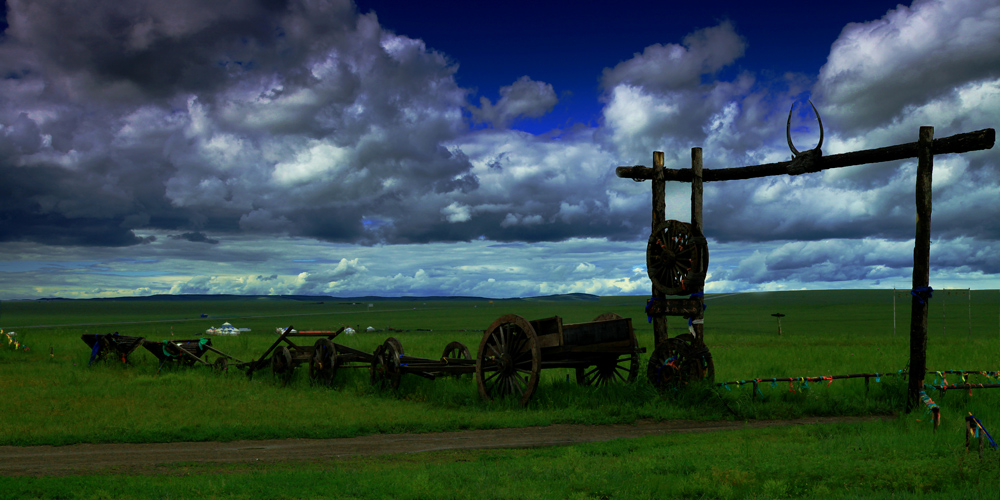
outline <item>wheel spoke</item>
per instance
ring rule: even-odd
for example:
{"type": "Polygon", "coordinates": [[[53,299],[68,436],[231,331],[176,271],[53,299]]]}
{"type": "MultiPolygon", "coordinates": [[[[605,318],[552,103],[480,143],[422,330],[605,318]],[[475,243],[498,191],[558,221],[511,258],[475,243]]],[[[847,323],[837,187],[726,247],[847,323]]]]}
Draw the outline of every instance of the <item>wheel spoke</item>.
{"type": "Polygon", "coordinates": [[[494,352],[496,358],[497,357],[502,357],[502,353],[492,344],[487,344],[487,347],[494,352]]]}
{"type": "Polygon", "coordinates": [[[519,394],[522,396],[524,395],[525,387],[525,383],[523,379],[519,375],[515,374],[512,378],[517,383],[513,384],[519,394]]]}
{"type": "Polygon", "coordinates": [[[488,345],[492,346],[494,345],[498,346],[502,346],[502,342],[500,338],[497,334],[498,330],[502,333],[502,324],[498,329],[491,332],[490,337],[494,342],[488,345]]]}

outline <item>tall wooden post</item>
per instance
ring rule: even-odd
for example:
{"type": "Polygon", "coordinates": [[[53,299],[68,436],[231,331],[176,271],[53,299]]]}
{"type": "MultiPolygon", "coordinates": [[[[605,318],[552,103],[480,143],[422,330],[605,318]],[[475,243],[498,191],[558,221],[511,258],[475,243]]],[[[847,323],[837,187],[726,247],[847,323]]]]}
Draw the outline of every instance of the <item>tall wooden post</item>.
{"type": "MultiPolygon", "coordinates": [[[[695,233],[699,235],[704,235],[702,215],[703,200],[703,171],[702,148],[698,147],[691,148],[692,172],[691,215],[691,223],[695,233]]],[[[704,324],[703,326],[704,317],[703,306],[704,296],[698,298],[699,305],[698,312],[692,319],[692,325],[696,339],[703,341],[704,324]]],[[[704,292],[703,288],[697,292],[704,292]]]]}
{"type": "MultiPolygon", "coordinates": [[[[655,228],[665,221],[665,184],[664,153],[660,151],[654,151],[653,155],[652,178],[652,223],[651,228],[655,228]]],[[[663,315],[653,317],[654,348],[669,338],[668,325],[667,317],[663,315]]],[[[652,296],[657,297],[659,293],[654,284],[652,287],[652,296]]]]}
{"type": "Polygon", "coordinates": [[[920,127],[918,143],[918,161],[915,196],[917,216],[912,277],[913,294],[911,304],[910,353],[907,413],[920,404],[920,392],[923,387],[926,369],[927,327],[929,294],[922,292],[929,284],[929,265],[932,198],[933,142],[933,127],[920,127]]]}

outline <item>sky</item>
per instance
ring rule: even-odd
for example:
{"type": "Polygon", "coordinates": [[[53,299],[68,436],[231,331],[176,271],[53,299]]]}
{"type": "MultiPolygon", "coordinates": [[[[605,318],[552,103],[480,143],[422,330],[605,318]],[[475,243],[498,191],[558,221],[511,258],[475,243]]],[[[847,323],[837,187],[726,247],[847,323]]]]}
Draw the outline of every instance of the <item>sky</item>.
{"type": "MultiPolygon", "coordinates": [[[[105,1],[5,0],[0,21],[0,300],[52,297],[85,298],[178,294],[263,294],[520,297],[566,293],[649,295],[644,253],[650,230],[650,184],[615,177],[616,165],[650,165],[653,151],[664,151],[667,168],[688,168],[691,147],[703,147],[705,168],[724,168],[788,160],[784,124],[793,105],[792,136],[799,151],[813,147],[820,136],[809,99],[823,116],[825,155],[916,141],[920,125],[934,126],[938,138],[1000,125],[1000,0],[841,1],[817,8],[806,2],[502,2],[416,2],[356,0],[105,1]]],[[[913,269],[915,159],[801,175],[706,183],[703,208],[710,259],[707,293],[806,289],[909,288],[913,269]]],[[[987,151],[935,157],[930,284],[936,288],[1000,288],[1000,147],[987,151]]],[[[667,184],[667,219],[690,220],[690,185],[667,184]]]]}

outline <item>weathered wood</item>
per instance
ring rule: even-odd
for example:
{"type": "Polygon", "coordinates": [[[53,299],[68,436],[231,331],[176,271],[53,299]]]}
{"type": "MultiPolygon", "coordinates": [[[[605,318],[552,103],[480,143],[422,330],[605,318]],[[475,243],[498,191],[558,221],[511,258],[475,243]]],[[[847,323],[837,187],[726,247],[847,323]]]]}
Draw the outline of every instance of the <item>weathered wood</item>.
{"type": "Polygon", "coordinates": [[[663,316],[677,316],[694,317],[703,311],[702,301],[695,299],[655,299],[649,306],[646,313],[655,320],[663,316]]]}
{"type": "MultiPolygon", "coordinates": [[[[660,151],[654,151],[653,156],[653,168],[651,169],[652,189],[652,220],[651,229],[655,228],[665,221],[665,194],[664,163],[664,153],[660,151]]],[[[658,345],[665,341],[669,338],[668,325],[668,319],[664,316],[656,316],[653,320],[654,346],[658,345]]],[[[655,298],[658,294],[655,283],[652,287],[651,295],[655,298]]]]}
{"type": "MultiPolygon", "coordinates": [[[[826,156],[822,157],[810,172],[814,172],[828,169],[899,160],[918,157],[918,142],[826,156]]],[[[995,130],[991,128],[977,131],[958,134],[949,137],[933,140],[931,151],[932,155],[948,154],[990,149],[995,145],[995,130]]],[[[703,182],[737,180],[788,174],[788,167],[792,161],[784,161],[775,163],[724,169],[704,169],[703,174],[703,182]]],[[[654,178],[652,169],[639,165],[617,167],[616,172],[617,177],[641,180],[654,178]]],[[[669,181],[692,182],[692,174],[690,169],[664,169],[664,179],[669,181]]]]}
{"type": "Polygon", "coordinates": [[[907,412],[911,411],[920,404],[920,393],[923,389],[926,360],[928,305],[929,297],[919,291],[929,285],[929,267],[932,201],[933,141],[933,127],[920,127],[915,197],[917,215],[912,277],[912,286],[914,291],[911,302],[910,357],[907,412]]]}
{"type": "MultiPolygon", "coordinates": [[[[692,165],[691,224],[696,235],[704,235],[703,226],[703,155],[702,148],[696,147],[691,149],[691,157],[692,165]]],[[[691,290],[698,295],[694,298],[698,303],[697,312],[692,316],[693,322],[691,328],[696,339],[704,342],[704,328],[703,321],[704,315],[703,294],[698,294],[704,291],[704,280],[698,290],[691,290]]]]}

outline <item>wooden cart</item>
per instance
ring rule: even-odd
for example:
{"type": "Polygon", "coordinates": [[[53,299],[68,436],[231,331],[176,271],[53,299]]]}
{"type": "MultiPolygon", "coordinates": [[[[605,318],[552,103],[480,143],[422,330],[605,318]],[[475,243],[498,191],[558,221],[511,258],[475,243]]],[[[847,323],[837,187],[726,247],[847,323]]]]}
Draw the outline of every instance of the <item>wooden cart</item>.
{"type": "Polygon", "coordinates": [[[487,400],[503,397],[518,397],[522,405],[528,404],[537,387],[541,370],[547,368],[575,368],[577,383],[585,385],[602,385],[614,382],[633,382],[639,371],[639,354],[646,351],[638,346],[630,319],[608,312],[587,323],[565,324],[559,316],[530,321],[516,315],[506,315],[499,318],[485,331],[477,353],[475,373],[480,395],[487,400]]]}
{"type": "Polygon", "coordinates": [[[285,383],[290,379],[297,365],[308,364],[310,378],[315,382],[327,385],[331,383],[338,368],[350,366],[367,367],[371,363],[372,354],[334,343],[333,339],[344,331],[343,327],[335,331],[296,331],[291,325],[281,333],[276,341],[256,360],[247,364],[247,375],[251,378],[256,370],[269,366],[273,374],[285,383]],[[318,338],[313,345],[298,345],[294,338],[318,338]]]}
{"type": "Polygon", "coordinates": [[[456,376],[475,373],[475,361],[471,356],[469,349],[463,344],[459,342],[451,342],[445,347],[441,357],[437,359],[416,357],[406,355],[400,343],[397,339],[390,337],[374,351],[371,357],[370,370],[371,384],[381,388],[398,388],[402,374],[407,373],[416,375],[433,380],[441,376],[456,376]]]}
{"type": "Polygon", "coordinates": [[[144,339],[142,337],[138,337],[119,335],[118,332],[104,334],[85,334],[80,337],[91,349],[91,355],[88,365],[107,359],[119,360],[124,364],[131,364],[127,357],[141,345],[144,339]]]}
{"type": "Polygon", "coordinates": [[[384,387],[398,387],[400,377],[404,372],[432,379],[444,375],[475,374],[480,396],[487,400],[505,397],[517,397],[522,405],[529,403],[538,385],[541,370],[545,368],[575,368],[577,383],[585,385],[602,385],[615,382],[633,382],[639,371],[639,354],[646,351],[638,346],[630,320],[609,312],[588,323],[564,324],[559,316],[531,321],[516,315],[505,315],[496,320],[484,332],[476,358],[472,359],[467,348],[459,342],[448,343],[440,360],[407,356],[396,338],[387,339],[372,355],[371,368],[372,384],[384,387]]]}

